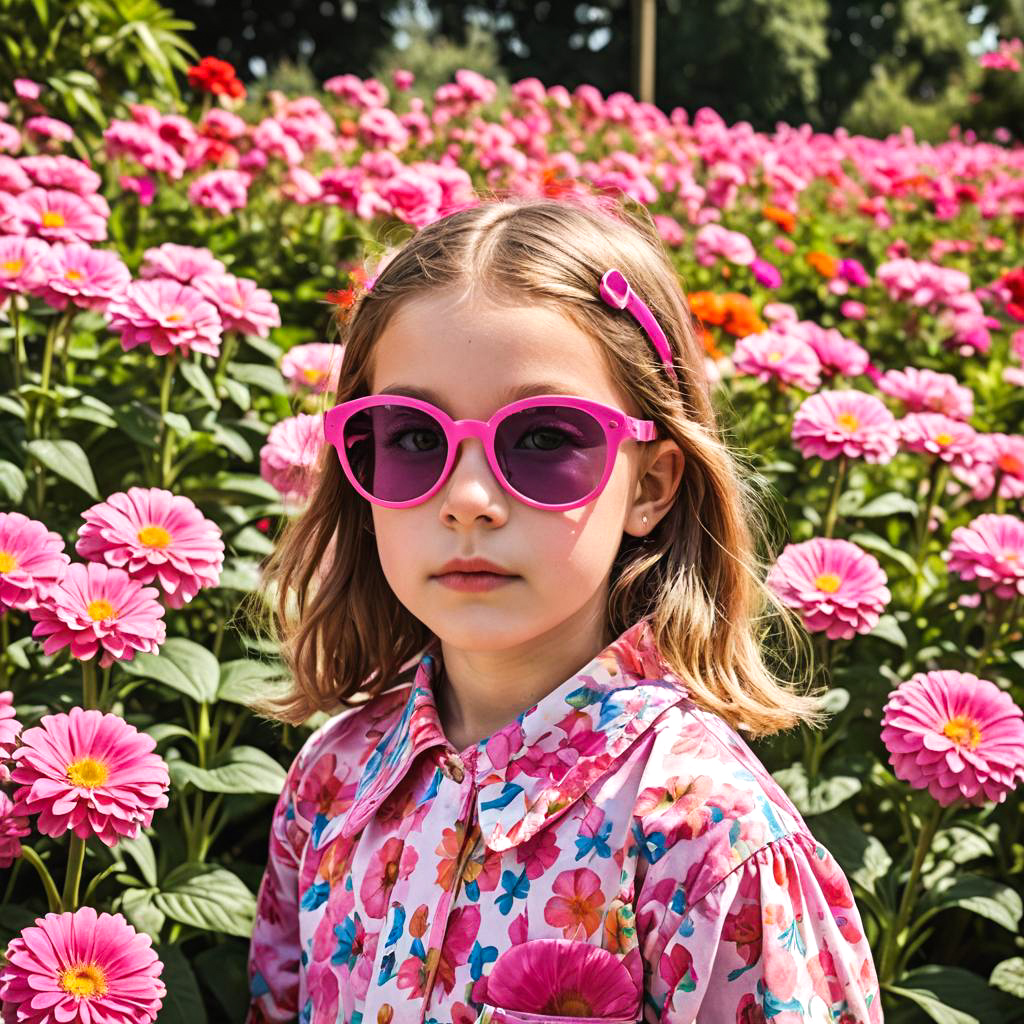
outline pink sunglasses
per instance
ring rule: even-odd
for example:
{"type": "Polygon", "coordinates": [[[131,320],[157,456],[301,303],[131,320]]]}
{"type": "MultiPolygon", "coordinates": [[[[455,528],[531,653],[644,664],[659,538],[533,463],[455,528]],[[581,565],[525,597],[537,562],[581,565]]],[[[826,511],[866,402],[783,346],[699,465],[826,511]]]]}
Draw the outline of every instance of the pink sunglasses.
{"type": "MultiPolygon", "coordinates": [[[[335,447],[345,475],[359,494],[373,503],[389,508],[405,508],[427,501],[440,489],[451,472],[462,439],[476,436],[482,443],[491,469],[505,490],[529,506],[547,510],[569,510],[589,503],[602,491],[611,475],[619,446],[626,440],[649,441],[658,437],[654,421],[634,418],[611,406],[574,396],[544,395],[527,398],[501,407],[486,421],[467,419],[455,421],[432,403],[406,396],[377,393],[338,404],[325,414],[325,439],[335,447]]],[[[610,270],[602,277],[601,296],[610,306],[631,311],[648,334],[670,374],[676,379],[668,344],[655,319],[618,271],[610,270]]]]}

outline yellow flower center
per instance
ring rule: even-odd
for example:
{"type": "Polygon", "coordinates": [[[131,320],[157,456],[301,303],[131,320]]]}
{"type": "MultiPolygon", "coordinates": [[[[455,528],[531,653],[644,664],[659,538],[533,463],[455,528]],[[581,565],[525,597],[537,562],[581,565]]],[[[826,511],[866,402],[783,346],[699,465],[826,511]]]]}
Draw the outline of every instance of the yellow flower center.
{"type": "Polygon", "coordinates": [[[73,269],[68,269],[65,273],[65,279],[73,281],[77,281],[82,279],[83,275],[80,271],[73,269]]]}
{"type": "Polygon", "coordinates": [[[981,732],[976,722],[969,718],[961,715],[954,718],[947,722],[941,732],[959,746],[968,745],[973,751],[981,741],[981,732]]]}
{"type": "Polygon", "coordinates": [[[590,1017],[593,1013],[593,1006],[583,995],[576,991],[571,990],[559,993],[556,1002],[557,1003],[552,1012],[560,1016],[573,1017],[590,1017]]]}
{"type": "Polygon", "coordinates": [[[4,272],[12,275],[20,272],[24,265],[22,260],[13,260],[4,261],[0,266],[4,272]]]}
{"type": "Polygon", "coordinates": [[[150,525],[145,527],[138,532],[138,539],[144,546],[155,548],[166,548],[171,542],[171,536],[165,528],[155,525],[150,525]]]}
{"type": "Polygon", "coordinates": [[[856,430],[859,425],[859,420],[851,413],[846,412],[838,414],[837,421],[839,425],[851,431],[856,430]]]}
{"type": "Polygon", "coordinates": [[[77,997],[88,998],[105,995],[107,991],[107,983],[103,972],[96,964],[79,964],[61,971],[59,975],[59,983],[64,990],[77,997]]]}
{"type": "Polygon", "coordinates": [[[1015,562],[1019,560],[1020,554],[1017,550],[1008,550],[1003,551],[1003,557],[1006,561],[1015,562]]]}
{"type": "Polygon", "coordinates": [[[817,589],[829,593],[835,593],[839,588],[841,584],[841,579],[836,573],[823,573],[816,577],[815,582],[817,589]]]}
{"type": "Polygon", "coordinates": [[[316,384],[324,375],[322,371],[314,368],[308,368],[303,371],[303,376],[309,384],[316,384]]]}
{"type": "Polygon", "coordinates": [[[767,359],[768,362],[773,364],[777,363],[781,361],[783,357],[781,353],[777,351],[773,351],[768,354],[767,359]]]}
{"type": "Polygon", "coordinates": [[[181,310],[176,310],[166,316],[166,320],[171,323],[177,323],[184,320],[184,314],[181,310]]]}
{"type": "Polygon", "coordinates": [[[934,439],[936,443],[943,445],[947,445],[951,443],[953,437],[948,433],[944,432],[937,435],[934,439]]]}
{"type": "Polygon", "coordinates": [[[111,617],[115,615],[115,610],[110,602],[105,599],[97,599],[89,603],[87,607],[87,612],[94,621],[100,621],[111,617]]]}
{"type": "Polygon", "coordinates": [[[42,215],[42,226],[49,228],[59,228],[65,226],[65,218],[60,212],[54,211],[44,211],[42,215]]]}
{"type": "Polygon", "coordinates": [[[0,550],[0,573],[6,573],[18,568],[18,563],[16,558],[8,552],[0,550]]]}
{"type": "Polygon", "coordinates": [[[67,765],[67,776],[72,785],[91,789],[103,785],[109,776],[109,772],[106,765],[90,757],[86,757],[67,765]]]}

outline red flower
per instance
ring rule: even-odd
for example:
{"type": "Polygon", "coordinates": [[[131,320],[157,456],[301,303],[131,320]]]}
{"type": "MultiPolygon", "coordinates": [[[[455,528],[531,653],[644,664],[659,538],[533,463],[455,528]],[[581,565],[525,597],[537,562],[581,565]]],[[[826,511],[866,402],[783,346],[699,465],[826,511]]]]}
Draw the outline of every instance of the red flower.
{"type": "Polygon", "coordinates": [[[229,62],[213,57],[203,57],[197,65],[189,67],[187,72],[189,84],[194,88],[217,95],[227,95],[233,98],[244,98],[246,94],[245,87],[237,77],[235,69],[229,62]]]}
{"type": "Polygon", "coordinates": [[[999,283],[1011,293],[1005,307],[1006,312],[1016,320],[1024,322],[1024,267],[1012,269],[1001,278],[999,283]]]}

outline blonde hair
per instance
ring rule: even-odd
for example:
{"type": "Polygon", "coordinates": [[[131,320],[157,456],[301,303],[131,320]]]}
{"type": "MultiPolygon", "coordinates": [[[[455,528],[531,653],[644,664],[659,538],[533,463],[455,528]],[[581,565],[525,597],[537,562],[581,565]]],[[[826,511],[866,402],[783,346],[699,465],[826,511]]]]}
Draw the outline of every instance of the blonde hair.
{"type": "MultiPolygon", "coordinates": [[[[391,255],[370,289],[359,297],[342,329],[345,344],[336,402],[368,394],[374,345],[401,304],[414,295],[447,286],[485,284],[488,291],[551,306],[601,342],[614,383],[685,453],[685,465],[675,502],[645,544],[625,533],[613,566],[607,604],[607,627],[615,637],[643,616],[649,620],[658,649],[687,688],[692,701],[757,739],[804,722],[815,729],[825,723],[821,691],[799,692],[795,681],[777,678],[768,665],[768,610],[774,612],[786,639],[780,662],[792,666],[801,650],[811,658],[808,639],[798,617],[764,585],[767,533],[764,508],[750,481],[756,475],[724,443],[716,420],[704,354],[678,277],[647,208],[595,197],[574,200],[504,196],[455,212],[418,231],[391,255]],[[636,321],[603,303],[597,283],[609,267],[617,267],[651,309],[669,340],[680,382],[673,383],[636,321]]],[[[358,703],[398,683],[434,635],[396,599],[383,573],[371,532],[371,507],[350,485],[331,446],[324,444],[315,489],[305,509],[287,525],[263,569],[264,582],[276,587],[270,632],[292,677],[286,693],[250,703],[257,713],[292,724],[358,703]]]]}

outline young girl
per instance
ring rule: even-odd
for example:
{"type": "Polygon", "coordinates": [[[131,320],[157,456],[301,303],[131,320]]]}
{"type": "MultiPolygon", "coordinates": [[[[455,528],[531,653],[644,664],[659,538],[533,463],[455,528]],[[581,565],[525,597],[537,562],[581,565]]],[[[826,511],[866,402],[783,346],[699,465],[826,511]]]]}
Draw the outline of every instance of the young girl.
{"type": "Polygon", "coordinates": [[[847,878],[736,730],[754,737],[824,719],[820,699],[772,677],[761,657],[757,619],[768,604],[792,627],[764,584],[751,529],[753,500],[716,426],[704,358],[676,275],[649,215],[582,202],[504,198],[459,211],[421,230],[389,260],[351,314],[336,405],[325,416],[325,455],[316,492],[279,544],[269,568],[295,689],[263,711],[291,724],[342,707],[309,737],[296,756],[276,807],[250,954],[251,1023],[300,1021],[315,1024],[555,1024],[882,1022],[877,978],[847,878]]]}

